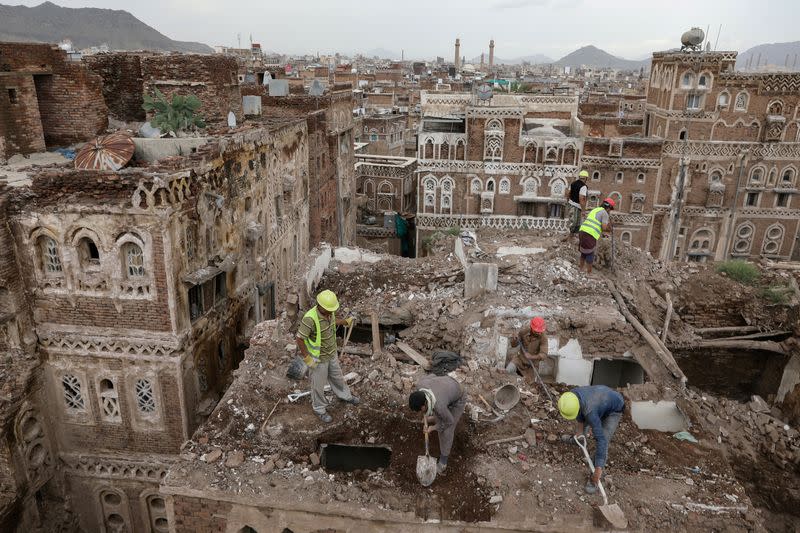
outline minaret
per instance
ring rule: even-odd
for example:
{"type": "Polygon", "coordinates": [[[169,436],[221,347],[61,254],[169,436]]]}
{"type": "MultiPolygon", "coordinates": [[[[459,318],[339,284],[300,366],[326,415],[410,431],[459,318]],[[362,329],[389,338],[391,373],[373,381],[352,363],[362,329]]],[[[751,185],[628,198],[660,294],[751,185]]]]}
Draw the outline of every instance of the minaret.
{"type": "Polygon", "coordinates": [[[485,65],[484,60],[485,53],[483,51],[481,54],[481,60],[480,65],[481,69],[483,69],[485,65]]]}
{"type": "Polygon", "coordinates": [[[454,63],[456,71],[460,71],[460,63],[461,59],[460,50],[460,40],[458,37],[455,42],[455,54],[454,63]]]}
{"type": "Polygon", "coordinates": [[[493,67],[494,63],[494,49],[495,45],[493,39],[490,40],[489,49],[489,66],[490,70],[493,67]]]}

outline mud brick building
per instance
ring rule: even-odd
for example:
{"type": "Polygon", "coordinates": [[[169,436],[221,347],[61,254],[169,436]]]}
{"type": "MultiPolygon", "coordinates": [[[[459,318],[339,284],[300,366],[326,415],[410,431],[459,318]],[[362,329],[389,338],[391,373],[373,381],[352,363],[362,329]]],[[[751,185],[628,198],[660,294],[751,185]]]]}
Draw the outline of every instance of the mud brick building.
{"type": "Polygon", "coordinates": [[[355,242],[355,198],[356,190],[354,148],[353,93],[349,86],[335,87],[321,96],[293,93],[287,96],[268,96],[263,86],[248,85],[243,87],[244,94],[261,95],[263,117],[291,117],[305,119],[308,130],[308,154],[310,218],[310,242],[312,246],[324,241],[336,245],[340,245],[355,242]]]}
{"type": "Polygon", "coordinates": [[[89,140],[108,126],[107,109],[102,96],[102,79],[77,63],[70,62],[66,53],[55,45],[1,42],[0,47],[0,161],[16,154],[25,154],[41,152],[48,148],[62,146],[89,140]]]}
{"type": "Polygon", "coordinates": [[[500,228],[521,227],[526,224],[555,229],[565,228],[564,192],[572,178],[577,175],[583,145],[582,124],[577,117],[578,97],[573,95],[495,94],[483,99],[470,93],[440,94],[423,91],[421,95],[422,114],[418,136],[419,169],[417,226],[421,233],[455,226],[465,228],[488,226],[500,228]]]}
{"type": "Polygon", "coordinates": [[[416,178],[417,162],[416,158],[398,157],[390,157],[358,154],[355,158],[358,193],[366,197],[366,211],[375,214],[382,214],[387,211],[392,211],[412,214],[416,213],[416,178]]]}
{"type": "Polygon", "coordinates": [[[30,185],[2,191],[9,218],[1,236],[6,253],[0,263],[3,345],[21,369],[37,350],[40,365],[14,379],[31,381],[13,389],[28,394],[3,402],[2,427],[11,429],[0,450],[0,468],[11,473],[22,498],[3,509],[15,526],[22,515],[33,524],[45,519],[36,507],[63,483],[72,496],[68,506],[84,531],[168,531],[165,502],[157,487],[188,437],[216,404],[240,361],[254,324],[282,312],[294,265],[308,251],[308,138],[305,120],[284,120],[214,138],[192,155],[115,173],[59,169],[35,172],[30,185]],[[55,480],[42,492],[56,463],[60,465],[55,480]],[[29,295],[30,309],[26,310],[21,293],[29,295]]]}
{"type": "Polygon", "coordinates": [[[103,79],[103,93],[110,112],[115,118],[125,121],[145,121],[145,113],[142,107],[144,94],[153,95],[158,88],[169,100],[173,94],[194,95],[203,103],[198,112],[209,125],[227,124],[228,113],[232,111],[240,121],[243,117],[238,75],[238,64],[235,57],[220,55],[186,54],[159,54],[136,52],[119,52],[93,55],[83,58],[84,64],[103,79]]]}
{"type": "Polygon", "coordinates": [[[376,115],[370,115],[363,118],[360,131],[356,132],[356,141],[369,143],[364,152],[372,155],[395,156],[403,156],[405,152],[406,134],[406,127],[408,120],[408,116],[404,114],[380,114],[376,115]]]}
{"type": "Polygon", "coordinates": [[[774,259],[800,259],[800,202],[797,185],[800,153],[800,73],[746,73],[734,71],[737,52],[657,52],[653,54],[652,69],[648,90],[644,134],[648,137],[664,140],[662,158],[662,184],[654,210],[656,230],[662,237],[653,241],[652,251],[664,259],[703,261],[731,257],[766,257],[774,259]]]}
{"type": "Polygon", "coordinates": [[[590,93],[586,99],[579,104],[579,118],[585,125],[585,134],[589,137],[615,137],[630,136],[640,134],[642,130],[646,100],[645,96],[621,94],[595,93],[590,93]]]}

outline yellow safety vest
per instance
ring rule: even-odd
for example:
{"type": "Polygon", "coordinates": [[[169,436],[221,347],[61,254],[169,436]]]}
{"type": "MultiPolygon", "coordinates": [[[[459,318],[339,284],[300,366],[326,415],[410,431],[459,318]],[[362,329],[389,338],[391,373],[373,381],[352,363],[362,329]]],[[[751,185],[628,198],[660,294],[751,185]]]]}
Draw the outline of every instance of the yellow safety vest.
{"type": "MultiPolygon", "coordinates": [[[[316,330],[316,337],[314,343],[309,339],[304,339],[304,343],[310,354],[315,359],[319,359],[321,351],[321,328],[319,315],[316,305],[306,312],[303,318],[310,317],[314,322],[316,330]]],[[[332,313],[331,320],[335,325],[335,313],[332,313]]]]}
{"type": "Polygon", "coordinates": [[[584,232],[592,236],[597,240],[599,240],[602,233],[602,224],[597,220],[596,215],[604,208],[600,207],[596,207],[590,212],[578,230],[584,232]]]}

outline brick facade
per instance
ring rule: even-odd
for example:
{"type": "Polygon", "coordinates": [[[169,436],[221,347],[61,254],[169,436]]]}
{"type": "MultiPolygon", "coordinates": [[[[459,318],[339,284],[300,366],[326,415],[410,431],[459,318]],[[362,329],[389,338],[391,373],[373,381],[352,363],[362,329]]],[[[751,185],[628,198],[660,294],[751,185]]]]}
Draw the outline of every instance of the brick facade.
{"type": "Polygon", "coordinates": [[[63,146],[91,139],[106,128],[108,111],[102,98],[102,79],[78,64],[69,62],[66,53],[57,47],[46,44],[14,43],[0,42],[0,88],[0,133],[5,140],[0,145],[0,158],[22,153],[41,151],[44,147],[63,146]]]}
{"type": "Polygon", "coordinates": [[[145,121],[145,112],[142,106],[143,102],[144,84],[142,69],[142,54],[122,53],[102,53],[83,57],[82,60],[87,67],[103,79],[103,95],[111,116],[122,121],[145,121]]]}

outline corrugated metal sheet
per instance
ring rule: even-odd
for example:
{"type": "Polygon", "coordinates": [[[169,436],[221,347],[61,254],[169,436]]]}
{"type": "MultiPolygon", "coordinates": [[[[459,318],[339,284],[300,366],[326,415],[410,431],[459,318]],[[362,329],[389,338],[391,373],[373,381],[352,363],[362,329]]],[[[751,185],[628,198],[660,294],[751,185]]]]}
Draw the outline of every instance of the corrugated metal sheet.
{"type": "Polygon", "coordinates": [[[117,171],[124,167],[132,158],[135,148],[133,141],[127,133],[117,132],[112,134],[99,137],[85,145],[77,154],[74,161],[76,168],[94,170],[108,170],[117,171]]]}

